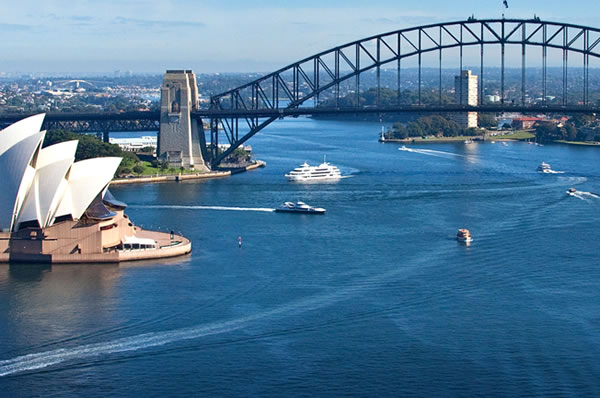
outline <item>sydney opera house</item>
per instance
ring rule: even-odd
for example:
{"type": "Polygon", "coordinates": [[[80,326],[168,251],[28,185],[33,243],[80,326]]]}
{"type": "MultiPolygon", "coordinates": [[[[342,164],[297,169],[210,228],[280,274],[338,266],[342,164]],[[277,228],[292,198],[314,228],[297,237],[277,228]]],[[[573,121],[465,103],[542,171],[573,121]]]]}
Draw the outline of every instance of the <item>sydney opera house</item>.
{"type": "Polygon", "coordinates": [[[115,157],[96,158],[74,162],[78,141],[64,142],[42,148],[46,131],[41,131],[44,115],[40,114],[24,119],[0,131],[0,168],[2,175],[0,194],[0,262],[41,262],[64,263],[113,262],[169,257],[191,252],[191,244],[188,239],[177,235],[145,230],[134,225],[124,212],[126,204],[115,199],[108,187],[122,159],[115,157]]]}

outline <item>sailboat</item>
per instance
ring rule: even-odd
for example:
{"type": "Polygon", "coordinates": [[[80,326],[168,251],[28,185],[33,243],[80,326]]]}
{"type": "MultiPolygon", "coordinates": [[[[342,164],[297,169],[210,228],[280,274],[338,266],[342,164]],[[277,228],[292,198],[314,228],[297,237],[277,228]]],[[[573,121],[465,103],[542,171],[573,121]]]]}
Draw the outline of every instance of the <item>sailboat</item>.
{"type": "Polygon", "coordinates": [[[382,126],[381,129],[381,134],[379,140],[379,142],[385,142],[386,140],[384,132],[384,126],[382,126]]]}

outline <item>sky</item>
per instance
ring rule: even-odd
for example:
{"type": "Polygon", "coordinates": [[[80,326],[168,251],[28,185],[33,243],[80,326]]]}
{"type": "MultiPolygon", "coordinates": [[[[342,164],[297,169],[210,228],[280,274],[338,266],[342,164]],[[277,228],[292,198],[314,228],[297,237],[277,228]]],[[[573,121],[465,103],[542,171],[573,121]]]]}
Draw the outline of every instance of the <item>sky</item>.
{"type": "Polygon", "coordinates": [[[504,12],[505,18],[530,18],[536,15],[545,20],[575,23],[600,28],[600,7],[592,0],[563,1],[551,0],[508,0],[509,8],[505,10],[501,0],[472,0],[460,1],[438,0],[330,0],[275,1],[271,0],[207,0],[0,0],[0,73],[112,73],[117,70],[139,73],[161,73],[167,69],[193,69],[196,73],[235,72],[269,72],[308,56],[341,44],[379,33],[430,23],[463,20],[472,15],[480,19],[501,17],[504,12]]]}

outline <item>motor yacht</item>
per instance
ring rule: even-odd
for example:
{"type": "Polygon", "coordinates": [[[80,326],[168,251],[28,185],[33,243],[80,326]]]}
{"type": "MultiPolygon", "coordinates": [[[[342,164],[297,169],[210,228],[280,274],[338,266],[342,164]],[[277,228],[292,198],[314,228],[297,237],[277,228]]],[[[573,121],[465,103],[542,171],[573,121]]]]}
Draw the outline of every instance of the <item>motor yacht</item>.
{"type": "Polygon", "coordinates": [[[325,161],[318,166],[311,166],[305,162],[284,176],[291,182],[311,182],[334,181],[338,180],[342,178],[341,173],[338,167],[325,161]]]}
{"type": "Polygon", "coordinates": [[[303,202],[299,201],[295,203],[293,202],[285,202],[279,207],[274,210],[277,212],[289,212],[293,213],[316,214],[324,214],[326,211],[326,209],[313,207],[303,202]]]}
{"type": "Polygon", "coordinates": [[[468,243],[472,242],[472,240],[473,240],[469,230],[467,229],[459,229],[457,233],[457,240],[461,242],[468,243]]]}
{"type": "Polygon", "coordinates": [[[543,162],[538,166],[537,171],[544,173],[551,173],[555,172],[551,169],[551,166],[547,163],[543,162]]]}

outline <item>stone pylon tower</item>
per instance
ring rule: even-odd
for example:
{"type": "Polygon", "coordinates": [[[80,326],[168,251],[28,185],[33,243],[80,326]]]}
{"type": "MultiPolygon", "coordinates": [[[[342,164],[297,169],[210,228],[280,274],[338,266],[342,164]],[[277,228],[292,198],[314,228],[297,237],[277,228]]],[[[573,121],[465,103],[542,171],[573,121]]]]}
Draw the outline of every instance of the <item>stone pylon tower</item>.
{"type": "Polygon", "coordinates": [[[195,74],[190,70],[166,70],[161,88],[161,102],[160,127],[157,153],[159,160],[168,162],[170,167],[182,167],[200,169],[207,169],[203,156],[206,149],[206,144],[202,124],[191,119],[190,112],[198,109],[198,92],[195,74]]]}

